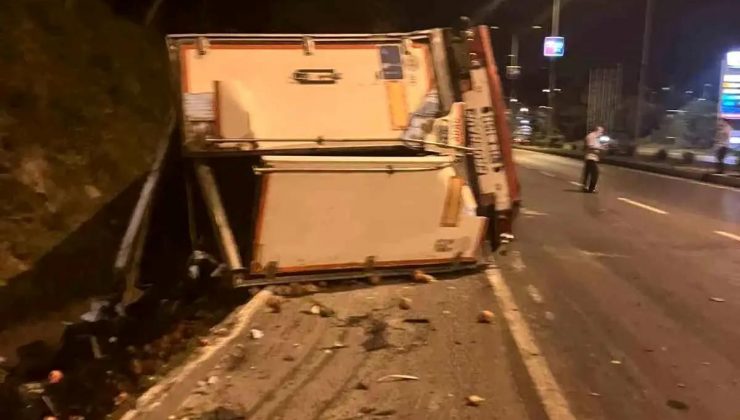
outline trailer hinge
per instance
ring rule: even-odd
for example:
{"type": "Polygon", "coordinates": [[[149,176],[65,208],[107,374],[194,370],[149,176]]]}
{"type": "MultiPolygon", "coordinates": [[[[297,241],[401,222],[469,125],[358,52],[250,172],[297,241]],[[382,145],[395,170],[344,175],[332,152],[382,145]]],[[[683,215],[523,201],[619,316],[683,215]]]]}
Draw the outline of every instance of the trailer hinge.
{"type": "Polygon", "coordinates": [[[410,55],[413,47],[413,40],[405,36],[402,40],[401,49],[402,54],[406,55],[410,55]]]}
{"type": "Polygon", "coordinates": [[[237,272],[236,273],[232,273],[232,287],[237,288],[244,286],[246,282],[246,278],[244,274],[245,273],[237,272]]]}
{"type": "Polygon", "coordinates": [[[313,55],[315,52],[315,41],[310,37],[307,36],[303,37],[303,47],[304,55],[313,55]]]}
{"type": "Polygon", "coordinates": [[[376,257],[374,256],[368,256],[365,260],[364,268],[367,273],[370,274],[374,272],[375,271],[376,257]]]}
{"type": "Polygon", "coordinates": [[[271,280],[275,278],[278,270],[278,263],[275,261],[271,261],[267,263],[267,264],[264,268],[263,273],[266,279],[267,279],[271,280]]]}
{"type": "Polygon", "coordinates": [[[458,268],[462,265],[463,260],[462,256],[462,252],[457,252],[459,253],[456,253],[454,258],[453,261],[453,267],[457,269],[458,268]]]}
{"type": "Polygon", "coordinates": [[[198,53],[201,57],[202,56],[206,55],[207,51],[210,47],[210,43],[208,39],[202,36],[197,38],[197,43],[196,41],[198,53]]]}

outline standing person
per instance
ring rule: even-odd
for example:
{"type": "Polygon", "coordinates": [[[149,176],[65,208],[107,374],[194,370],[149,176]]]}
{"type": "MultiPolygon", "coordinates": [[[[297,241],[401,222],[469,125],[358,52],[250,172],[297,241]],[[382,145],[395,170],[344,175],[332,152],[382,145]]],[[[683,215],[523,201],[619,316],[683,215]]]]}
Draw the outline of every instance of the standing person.
{"type": "Polygon", "coordinates": [[[715,146],[717,149],[716,155],[717,161],[717,173],[722,174],[724,173],[724,161],[729,149],[732,130],[732,128],[728,121],[724,119],[719,119],[715,142],[715,146]]]}
{"type": "Polygon", "coordinates": [[[599,154],[602,149],[600,138],[604,133],[604,127],[598,126],[586,136],[585,153],[585,158],[582,182],[584,192],[592,193],[596,192],[599,175],[599,170],[598,166],[599,158],[599,154]]]}

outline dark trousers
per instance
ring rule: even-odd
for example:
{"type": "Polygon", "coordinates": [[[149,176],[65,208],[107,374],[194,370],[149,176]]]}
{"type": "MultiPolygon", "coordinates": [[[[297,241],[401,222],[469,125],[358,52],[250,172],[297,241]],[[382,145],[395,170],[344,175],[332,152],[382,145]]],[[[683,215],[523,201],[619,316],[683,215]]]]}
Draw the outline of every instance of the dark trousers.
{"type": "Polygon", "coordinates": [[[599,177],[599,172],[598,163],[593,160],[586,160],[584,165],[582,181],[583,188],[589,192],[594,192],[597,186],[598,181],[599,177]]]}
{"type": "Polygon", "coordinates": [[[724,161],[727,154],[728,148],[723,146],[718,148],[716,157],[717,159],[717,173],[721,173],[720,174],[724,173],[725,165],[724,161]]]}

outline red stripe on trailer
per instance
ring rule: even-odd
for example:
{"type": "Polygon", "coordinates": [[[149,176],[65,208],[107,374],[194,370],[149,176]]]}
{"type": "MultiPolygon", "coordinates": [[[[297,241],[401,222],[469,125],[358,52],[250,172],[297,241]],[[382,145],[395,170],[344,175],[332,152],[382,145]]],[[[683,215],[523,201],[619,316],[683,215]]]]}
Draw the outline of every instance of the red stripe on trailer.
{"type": "Polygon", "coordinates": [[[484,58],[488,76],[492,105],[494,109],[496,127],[498,134],[498,138],[508,182],[510,196],[513,203],[517,203],[521,201],[519,184],[513,158],[512,143],[512,138],[506,115],[506,106],[502,87],[496,63],[492,44],[488,27],[484,25],[477,26],[477,36],[472,44],[473,50],[480,57],[484,58]]]}

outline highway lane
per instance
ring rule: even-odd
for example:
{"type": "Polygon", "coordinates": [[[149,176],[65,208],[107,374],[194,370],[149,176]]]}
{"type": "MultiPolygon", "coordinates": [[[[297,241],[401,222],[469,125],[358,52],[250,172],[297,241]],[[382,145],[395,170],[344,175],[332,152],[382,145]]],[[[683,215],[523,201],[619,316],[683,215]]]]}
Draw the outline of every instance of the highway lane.
{"type": "Polygon", "coordinates": [[[740,235],[740,191],[726,188],[603,165],[599,195],[579,193],[580,161],[518,150],[516,156],[524,195],[523,210],[516,227],[517,240],[509,256],[497,258],[506,280],[535,334],[555,376],[579,418],[608,419],[740,419],[740,235]]]}

